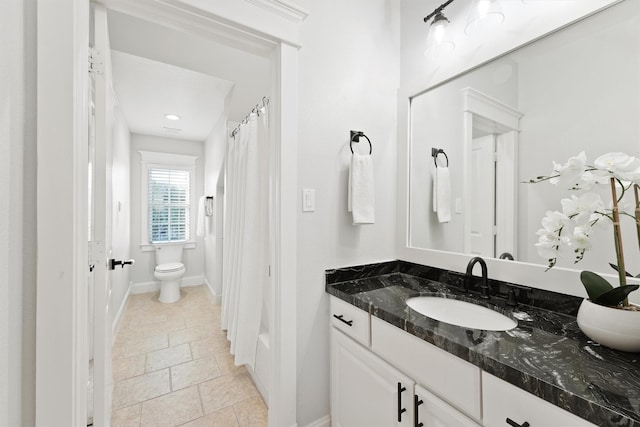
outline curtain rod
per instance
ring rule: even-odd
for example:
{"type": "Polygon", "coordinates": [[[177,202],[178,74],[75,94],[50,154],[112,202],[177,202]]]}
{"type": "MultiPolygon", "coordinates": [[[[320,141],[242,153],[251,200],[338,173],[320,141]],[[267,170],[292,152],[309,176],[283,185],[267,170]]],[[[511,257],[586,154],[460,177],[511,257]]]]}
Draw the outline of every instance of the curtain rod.
{"type": "Polygon", "coordinates": [[[259,112],[260,108],[265,107],[269,104],[270,98],[264,95],[261,102],[255,105],[255,106],[245,117],[237,126],[231,133],[231,137],[235,139],[236,134],[239,132],[241,126],[248,123],[249,117],[250,119],[251,114],[260,114],[259,112]]]}

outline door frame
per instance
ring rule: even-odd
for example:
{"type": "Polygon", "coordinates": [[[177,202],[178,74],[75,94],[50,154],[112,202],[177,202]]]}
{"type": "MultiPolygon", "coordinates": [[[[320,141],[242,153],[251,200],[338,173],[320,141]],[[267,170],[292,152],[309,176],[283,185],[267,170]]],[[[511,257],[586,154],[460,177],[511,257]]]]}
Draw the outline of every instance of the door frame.
{"type": "MultiPolygon", "coordinates": [[[[88,264],[87,237],[87,172],[89,0],[70,0],[62,2],[38,0],[37,7],[37,152],[38,163],[37,196],[37,235],[38,249],[37,270],[36,357],[36,425],[86,425],[87,339],[87,269],[88,264]]],[[[296,372],[297,368],[296,325],[296,233],[298,47],[284,40],[266,36],[264,30],[234,23],[209,11],[204,11],[179,3],[148,2],[142,7],[136,2],[134,14],[175,16],[174,25],[202,30],[225,28],[226,33],[253,45],[270,45],[276,80],[271,106],[275,124],[273,145],[275,190],[273,275],[271,324],[272,328],[269,397],[269,426],[296,426],[296,372]]]]}

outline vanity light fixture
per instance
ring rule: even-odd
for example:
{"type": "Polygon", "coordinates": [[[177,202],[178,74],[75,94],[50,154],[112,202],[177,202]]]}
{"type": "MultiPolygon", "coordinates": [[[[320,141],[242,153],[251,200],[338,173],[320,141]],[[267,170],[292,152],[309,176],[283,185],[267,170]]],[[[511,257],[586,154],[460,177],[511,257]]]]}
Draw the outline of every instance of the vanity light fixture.
{"type": "Polygon", "coordinates": [[[170,119],[168,120],[176,121],[180,120],[180,116],[173,114],[165,114],[165,118],[170,119]]]}
{"type": "Polygon", "coordinates": [[[501,6],[499,0],[473,0],[465,29],[465,33],[468,35],[476,34],[490,29],[497,25],[501,25],[505,21],[505,16],[501,6]]]}
{"type": "Polygon", "coordinates": [[[450,39],[447,36],[446,28],[450,22],[443,13],[445,7],[452,3],[455,0],[448,0],[437,8],[422,20],[427,24],[431,19],[431,21],[427,35],[427,41],[425,51],[425,56],[433,59],[443,54],[453,51],[455,48],[455,43],[450,39]]]}

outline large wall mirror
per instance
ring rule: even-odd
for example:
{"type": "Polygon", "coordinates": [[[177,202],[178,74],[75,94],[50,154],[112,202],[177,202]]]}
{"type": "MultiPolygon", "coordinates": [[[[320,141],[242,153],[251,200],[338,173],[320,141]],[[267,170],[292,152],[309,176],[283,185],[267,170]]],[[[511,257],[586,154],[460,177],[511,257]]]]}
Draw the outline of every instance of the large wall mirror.
{"type": "MultiPolygon", "coordinates": [[[[551,174],[553,161],[562,163],[584,150],[590,162],[604,153],[618,151],[640,157],[640,1],[625,1],[416,95],[410,101],[409,206],[408,237],[409,247],[495,257],[507,252],[518,262],[544,265],[546,260],[538,255],[536,233],[547,210],[561,210],[560,200],[570,196],[569,192],[546,183],[528,184],[524,182],[537,176],[551,174]],[[441,223],[433,208],[435,163],[432,148],[442,149],[448,156],[450,221],[441,223]]],[[[616,261],[611,231],[604,229],[594,236],[594,247],[577,266],[572,259],[561,260],[557,266],[612,273],[608,263],[616,261]]],[[[626,222],[623,237],[628,265],[634,274],[640,274],[640,253],[633,223],[630,219],[626,222]]],[[[436,163],[445,167],[447,159],[440,154],[436,163]]]]}

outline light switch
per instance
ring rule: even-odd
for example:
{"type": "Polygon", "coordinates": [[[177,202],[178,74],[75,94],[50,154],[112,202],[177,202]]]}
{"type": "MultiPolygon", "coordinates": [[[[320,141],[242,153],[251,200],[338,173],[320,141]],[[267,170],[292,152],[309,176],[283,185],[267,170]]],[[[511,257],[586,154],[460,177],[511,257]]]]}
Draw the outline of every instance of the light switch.
{"type": "Polygon", "coordinates": [[[461,198],[457,197],[459,198],[455,198],[455,213],[457,214],[461,214],[462,212],[462,202],[461,198]]]}
{"type": "Polygon", "coordinates": [[[303,189],[302,200],[302,208],[303,212],[311,212],[315,211],[315,189],[303,189]]]}

